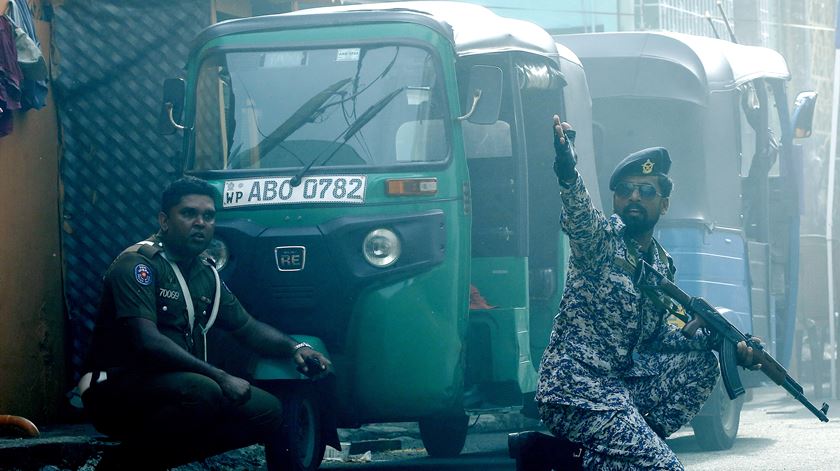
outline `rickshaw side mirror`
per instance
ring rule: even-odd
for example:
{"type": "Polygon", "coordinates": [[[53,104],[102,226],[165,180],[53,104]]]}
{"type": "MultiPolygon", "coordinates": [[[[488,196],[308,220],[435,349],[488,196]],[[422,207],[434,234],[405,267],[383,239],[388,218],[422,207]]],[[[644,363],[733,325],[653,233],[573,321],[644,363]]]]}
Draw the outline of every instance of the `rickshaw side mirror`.
{"type": "Polygon", "coordinates": [[[493,124],[498,120],[501,104],[501,98],[503,79],[502,70],[498,67],[492,66],[476,65],[471,68],[470,73],[468,91],[469,95],[467,104],[470,108],[466,115],[457,118],[461,120],[466,120],[474,124],[493,124]]]}
{"type": "Polygon", "coordinates": [[[185,93],[185,83],[183,79],[177,78],[171,78],[165,80],[163,84],[163,93],[162,104],[158,119],[158,133],[164,135],[170,135],[176,132],[176,130],[183,130],[184,126],[180,124],[183,112],[185,93]]]}
{"type": "Polygon", "coordinates": [[[817,97],[817,93],[813,91],[806,91],[798,94],[795,100],[793,108],[793,113],[791,121],[793,126],[793,136],[796,138],[803,138],[811,136],[816,101],[817,97]]]}

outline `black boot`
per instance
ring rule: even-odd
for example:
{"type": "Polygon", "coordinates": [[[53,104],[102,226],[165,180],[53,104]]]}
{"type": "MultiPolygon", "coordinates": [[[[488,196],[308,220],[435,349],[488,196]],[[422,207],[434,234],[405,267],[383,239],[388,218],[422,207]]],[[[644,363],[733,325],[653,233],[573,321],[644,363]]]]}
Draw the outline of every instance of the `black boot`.
{"type": "Polygon", "coordinates": [[[560,438],[534,431],[528,431],[519,433],[511,433],[508,437],[509,456],[516,460],[516,471],[556,471],[579,470],[582,465],[582,449],[579,445],[560,438]]]}

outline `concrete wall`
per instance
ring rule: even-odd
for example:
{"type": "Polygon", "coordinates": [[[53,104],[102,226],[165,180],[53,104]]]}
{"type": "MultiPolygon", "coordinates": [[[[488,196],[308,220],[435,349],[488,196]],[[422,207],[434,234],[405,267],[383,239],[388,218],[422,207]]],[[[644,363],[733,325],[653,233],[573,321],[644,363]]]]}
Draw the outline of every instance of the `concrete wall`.
{"type": "MultiPolygon", "coordinates": [[[[59,240],[58,142],[55,109],[50,95],[47,107],[22,113],[15,112],[13,133],[0,139],[0,414],[22,415],[38,422],[55,420],[58,416],[66,386],[64,348],[64,327],[59,240]]],[[[33,9],[38,36],[46,58],[49,54],[50,24],[39,20],[42,0],[28,0],[33,9]]],[[[0,11],[4,11],[6,1],[0,0],[0,11]]]]}

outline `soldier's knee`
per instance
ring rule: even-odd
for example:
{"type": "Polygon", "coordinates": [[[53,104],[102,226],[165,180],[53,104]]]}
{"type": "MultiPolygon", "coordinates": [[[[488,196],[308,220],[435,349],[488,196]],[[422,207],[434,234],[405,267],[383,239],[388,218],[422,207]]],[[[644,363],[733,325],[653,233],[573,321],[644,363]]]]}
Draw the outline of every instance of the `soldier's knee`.
{"type": "Polygon", "coordinates": [[[560,428],[563,418],[563,410],[562,406],[546,403],[538,403],[538,409],[541,420],[552,433],[557,436],[562,436],[564,431],[560,428]]]}
{"type": "Polygon", "coordinates": [[[718,360],[712,351],[705,351],[699,352],[701,355],[701,360],[703,369],[708,375],[713,377],[717,377],[720,371],[719,366],[718,360]]]}
{"type": "Polygon", "coordinates": [[[706,351],[695,351],[687,352],[686,361],[686,367],[692,369],[697,372],[698,375],[706,377],[709,376],[716,377],[719,373],[718,359],[713,352],[708,350],[706,351]]]}

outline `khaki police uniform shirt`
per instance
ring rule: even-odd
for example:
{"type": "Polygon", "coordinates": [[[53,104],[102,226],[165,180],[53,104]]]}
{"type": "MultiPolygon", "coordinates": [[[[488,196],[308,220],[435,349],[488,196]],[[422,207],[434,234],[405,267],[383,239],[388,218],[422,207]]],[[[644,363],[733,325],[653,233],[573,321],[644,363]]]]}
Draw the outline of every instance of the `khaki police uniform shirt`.
{"type": "MultiPolygon", "coordinates": [[[[571,254],[565,291],[540,368],[540,377],[536,398],[540,402],[574,406],[594,410],[618,410],[634,407],[624,378],[656,375],[663,370],[660,363],[669,359],[662,352],[710,349],[709,339],[701,334],[691,339],[685,338],[679,330],[666,322],[668,313],[640,292],[626,267],[627,259],[640,256],[638,244],[629,247],[624,234],[624,224],[618,215],[607,217],[593,206],[582,180],[579,176],[576,183],[562,194],[563,210],[560,223],[570,242],[571,254]]],[[[648,260],[657,271],[670,274],[670,263],[661,257],[659,251],[652,249],[648,260]]]]}
{"type": "MultiPolygon", "coordinates": [[[[120,327],[120,321],[129,318],[140,317],[154,322],[161,333],[195,356],[202,358],[204,349],[201,327],[205,326],[211,314],[215,292],[215,279],[208,261],[200,256],[192,260],[190,264],[179,264],[191,296],[195,311],[195,321],[191,331],[189,325],[186,303],[174,270],[162,256],[163,245],[156,235],[148,239],[153,245],[134,244],[119,255],[106,272],[99,318],[94,336],[90,361],[92,369],[143,366],[134,362],[124,333],[120,327]]],[[[218,315],[212,327],[232,331],[244,327],[250,317],[233,294],[222,282],[218,315]]]]}

